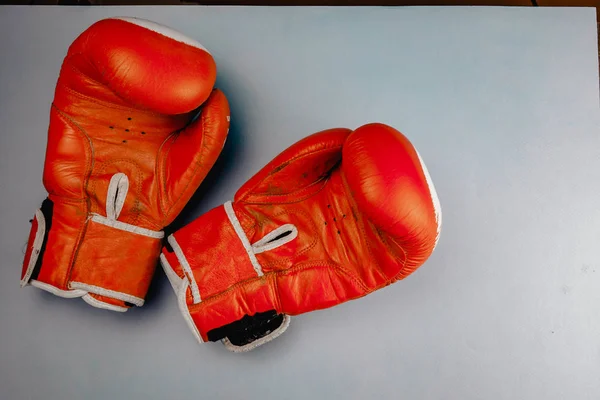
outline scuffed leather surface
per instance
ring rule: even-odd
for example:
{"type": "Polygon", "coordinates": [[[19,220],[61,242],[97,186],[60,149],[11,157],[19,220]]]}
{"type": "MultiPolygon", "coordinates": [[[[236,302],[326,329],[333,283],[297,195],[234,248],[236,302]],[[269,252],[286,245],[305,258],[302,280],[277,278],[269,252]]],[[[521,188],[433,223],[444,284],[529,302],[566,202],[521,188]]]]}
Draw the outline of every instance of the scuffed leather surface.
{"type": "MultiPolygon", "coordinates": [[[[314,134],[289,147],[248,181],[235,195],[233,208],[250,242],[254,243],[281,225],[292,224],[298,228],[298,238],[277,248],[257,255],[265,276],[257,277],[222,207],[214,209],[174,234],[190,264],[203,301],[194,305],[189,289],[186,298],[191,316],[205,340],[209,331],[253,314],[270,310],[293,315],[330,307],[364,296],[411,274],[431,255],[440,231],[431,193],[415,149],[406,137],[393,128],[380,124],[368,124],[353,132],[347,129],[332,129],[314,134]]],[[[165,249],[163,253],[176,273],[185,277],[174,254],[165,249]]]]}
{"type": "MultiPolygon", "coordinates": [[[[74,280],[144,298],[160,252],[160,240],[110,228],[90,221],[90,213],[106,216],[106,199],[109,181],[115,173],[125,173],[129,180],[129,190],[118,221],[156,231],[169,224],[181,210],[202,181],[220,153],[228,131],[229,105],[223,93],[212,89],[216,78],[216,65],[209,53],[134,24],[119,19],[106,19],[95,23],[79,36],[70,47],[62,65],[51,110],[43,182],[55,206],[52,226],[38,279],[62,290],[68,290],[70,281],[74,280]],[[201,105],[202,113],[196,122],[189,124],[201,105]]],[[[114,305],[113,300],[96,296],[114,305]]]]}

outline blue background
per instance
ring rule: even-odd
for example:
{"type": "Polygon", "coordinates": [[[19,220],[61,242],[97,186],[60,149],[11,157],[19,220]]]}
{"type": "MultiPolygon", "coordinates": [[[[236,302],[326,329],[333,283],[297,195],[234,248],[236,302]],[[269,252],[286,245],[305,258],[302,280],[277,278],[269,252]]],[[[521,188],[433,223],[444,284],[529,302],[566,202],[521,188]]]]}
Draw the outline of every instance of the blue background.
{"type": "Polygon", "coordinates": [[[426,8],[290,8],[187,7],[0,7],[0,269],[0,397],[4,399],[312,399],[599,399],[600,387],[600,123],[595,9],[438,7],[426,8]],[[50,105],[60,65],[71,41],[97,19],[118,15],[145,17],[170,26],[202,42],[213,53],[219,68],[217,84],[231,100],[231,133],[219,163],[174,226],[178,226],[231,198],[236,189],[280,151],[311,132],[336,126],[355,127],[373,121],[388,123],[405,133],[421,152],[438,191],[443,211],[442,237],[432,258],[410,278],[356,301],[294,318],[288,331],[277,340],[249,354],[230,354],[219,344],[197,345],[181,316],[163,271],[158,271],[146,306],[121,314],[94,309],[77,299],[61,299],[33,288],[19,289],[19,275],[31,217],[46,195],[41,182],[50,105]]]}

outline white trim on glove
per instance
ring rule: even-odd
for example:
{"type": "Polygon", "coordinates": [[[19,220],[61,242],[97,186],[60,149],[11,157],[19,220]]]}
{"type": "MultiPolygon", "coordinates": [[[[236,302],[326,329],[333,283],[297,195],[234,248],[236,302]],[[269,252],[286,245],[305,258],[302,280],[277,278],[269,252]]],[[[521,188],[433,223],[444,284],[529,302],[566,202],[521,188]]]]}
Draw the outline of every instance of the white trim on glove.
{"type": "Polygon", "coordinates": [[[288,315],[284,315],[282,324],[276,329],[270,333],[254,341],[242,346],[233,345],[228,338],[225,338],[221,341],[227,350],[237,353],[247,352],[253,350],[258,347],[263,345],[275,339],[285,332],[289,326],[292,318],[288,315]]]}
{"type": "Polygon", "coordinates": [[[122,222],[117,220],[124,205],[129,187],[128,177],[123,173],[117,173],[112,176],[109,184],[106,201],[106,217],[95,213],[90,214],[90,220],[113,228],[148,237],[158,239],[162,239],[165,233],[161,231],[155,231],[122,222]]]}
{"type": "Polygon", "coordinates": [[[32,246],[31,254],[27,268],[25,273],[20,283],[20,287],[25,287],[28,283],[30,279],[38,259],[41,249],[45,235],[45,226],[46,228],[45,218],[42,211],[39,209],[35,211],[35,216],[37,223],[37,228],[34,240],[32,246]]]}
{"type": "Polygon", "coordinates": [[[119,19],[142,27],[155,32],[179,42],[204,50],[209,54],[211,53],[201,44],[197,41],[187,36],[182,33],[171,28],[149,20],[133,17],[117,17],[114,19],[119,19]]]}
{"type": "Polygon", "coordinates": [[[126,312],[128,309],[125,307],[118,306],[111,304],[103,302],[93,297],[89,294],[85,294],[87,295],[82,296],[82,300],[86,302],[88,304],[92,306],[97,308],[104,309],[117,312],[126,312]]]}
{"type": "Polygon", "coordinates": [[[243,230],[239,221],[233,209],[231,201],[229,201],[224,204],[224,208],[230,222],[242,244],[248,256],[250,262],[259,277],[264,275],[262,269],[262,267],[256,258],[254,251],[246,235],[243,230]]]}
{"type": "MultiPolygon", "coordinates": [[[[176,239],[172,234],[167,239],[168,243],[171,245],[187,279],[188,283],[191,287],[192,296],[194,305],[201,302],[200,292],[192,270],[190,265],[183,251],[179,245],[176,239]]],[[[175,286],[172,287],[175,289],[175,286]]]]}
{"type": "MultiPolygon", "coordinates": [[[[36,280],[30,280],[37,262],[45,236],[46,222],[43,212],[39,209],[34,213],[38,224],[33,243],[29,262],[21,283],[21,287],[30,285],[64,298],[74,298],[81,297],[86,303],[97,308],[120,312],[126,312],[128,308],[107,303],[95,298],[91,294],[117,299],[141,307],[144,303],[144,299],[124,293],[81,282],[69,282],[69,290],[63,290],[49,284],[36,280]]],[[[155,231],[122,222],[117,220],[123,208],[129,188],[129,181],[127,175],[123,173],[117,173],[112,176],[108,187],[106,203],[106,217],[95,213],[91,213],[88,220],[120,230],[156,239],[162,239],[165,233],[161,231],[155,231]]]]}
{"type": "Polygon", "coordinates": [[[440,237],[441,228],[442,224],[442,214],[441,205],[435,188],[427,168],[425,164],[418,151],[415,149],[424,173],[429,190],[431,195],[434,208],[437,225],[437,234],[435,243],[434,248],[436,247],[440,237]]]}
{"type": "Polygon", "coordinates": [[[200,343],[204,343],[204,341],[190,314],[186,301],[186,293],[190,283],[187,277],[182,278],[175,272],[164,255],[165,254],[160,254],[160,263],[175,292],[179,309],[186,323],[196,339],[200,343]]]}
{"type": "MultiPolygon", "coordinates": [[[[174,236],[170,235],[167,239],[182,269],[183,277],[178,275],[163,254],[160,255],[160,261],[164,271],[176,295],[179,309],[191,331],[200,343],[205,343],[191,316],[186,300],[187,289],[191,288],[193,304],[198,304],[202,301],[198,285],[189,262],[186,257],[184,252],[174,236]]],[[[275,249],[295,239],[298,235],[298,228],[292,224],[285,224],[275,229],[251,245],[233,209],[231,201],[227,201],[223,206],[229,220],[243,246],[254,269],[259,277],[264,275],[262,267],[256,258],[256,254],[275,249]]],[[[221,341],[228,350],[236,353],[250,351],[276,338],[286,331],[290,324],[292,318],[288,315],[284,315],[282,324],[275,330],[257,340],[242,346],[232,344],[227,337],[221,341]]]]}

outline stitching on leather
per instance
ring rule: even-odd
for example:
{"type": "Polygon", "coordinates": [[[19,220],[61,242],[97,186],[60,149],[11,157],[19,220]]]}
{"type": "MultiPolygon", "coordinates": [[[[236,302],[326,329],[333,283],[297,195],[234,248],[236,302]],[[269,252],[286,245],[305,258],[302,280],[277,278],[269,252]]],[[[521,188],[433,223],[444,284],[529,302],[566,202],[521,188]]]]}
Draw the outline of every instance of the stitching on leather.
{"type": "Polygon", "coordinates": [[[161,224],[151,220],[150,219],[139,212],[137,215],[136,224],[131,224],[134,225],[142,226],[141,222],[139,221],[144,221],[150,226],[154,228],[152,230],[158,231],[162,230],[163,226],[161,224]]]}
{"type": "MultiPolygon", "coordinates": [[[[136,170],[136,190],[133,194],[134,200],[134,208],[126,211],[129,211],[131,218],[131,224],[136,225],[137,222],[142,211],[140,205],[139,195],[142,190],[142,168],[138,163],[128,158],[119,158],[103,162],[98,164],[97,168],[95,170],[97,174],[105,171],[107,167],[111,166],[118,163],[131,164],[136,170]]],[[[96,190],[97,181],[92,181],[90,185],[90,193],[94,195],[94,197],[98,197],[96,190]]]]}
{"type": "MultiPolygon", "coordinates": [[[[364,292],[369,293],[373,291],[354,275],[337,264],[321,261],[323,262],[316,262],[304,263],[302,264],[283,271],[275,271],[266,273],[261,277],[253,277],[239,282],[218,293],[203,299],[201,303],[188,305],[190,312],[199,312],[203,307],[207,306],[219,299],[226,296],[231,292],[260,280],[265,280],[264,284],[268,284],[268,278],[272,277],[275,281],[278,275],[287,275],[309,269],[327,269],[332,268],[340,272],[346,276],[364,292]]],[[[281,300],[277,300],[282,305],[281,300]]],[[[277,290],[277,297],[279,294],[277,290]]]]}
{"type": "MultiPolygon", "coordinates": [[[[128,111],[133,110],[140,113],[151,116],[163,116],[165,115],[146,109],[140,109],[131,107],[123,106],[93,98],[77,91],[67,86],[63,83],[60,83],[60,86],[68,91],[72,94],[89,101],[109,108],[128,111]]],[[[71,63],[67,63],[65,59],[65,65],[73,71],[98,85],[106,88],[117,95],[118,97],[122,99],[118,92],[114,91],[107,83],[91,78],[89,75],[85,74],[71,63]]],[[[74,53],[68,58],[70,58],[76,55],[82,55],[82,53],[74,53]]]]}
{"type": "Polygon", "coordinates": [[[294,199],[293,201],[275,200],[273,198],[267,199],[264,201],[242,201],[246,204],[256,205],[273,204],[281,204],[279,205],[287,204],[291,204],[298,203],[314,196],[315,196],[325,188],[330,178],[324,178],[296,192],[291,193],[283,195],[279,195],[271,196],[276,197],[286,197],[294,195],[298,195],[298,192],[306,191],[313,186],[319,184],[323,185],[314,191],[306,194],[301,197],[294,199]]]}
{"type": "MultiPolygon", "coordinates": [[[[263,265],[264,268],[274,265],[284,264],[301,255],[309,251],[316,246],[318,242],[317,235],[317,229],[315,224],[308,214],[303,211],[299,210],[286,210],[274,215],[273,218],[283,215],[303,214],[309,223],[310,221],[311,226],[309,234],[313,238],[310,244],[303,249],[299,251],[294,253],[292,256],[281,259],[267,263],[268,264],[263,265]]],[[[260,227],[264,224],[259,224],[260,227]]]]}
{"type": "MultiPolygon", "coordinates": [[[[195,177],[199,169],[205,166],[203,160],[204,159],[202,149],[203,151],[204,137],[204,127],[202,127],[202,136],[201,140],[200,151],[195,155],[199,158],[196,161],[196,165],[191,175],[193,177],[195,177]]],[[[187,179],[184,188],[180,191],[179,196],[177,196],[171,204],[169,208],[167,209],[166,214],[169,215],[174,207],[178,204],[189,187],[194,179],[187,179]]],[[[202,118],[202,124],[204,124],[204,118],[202,118]]],[[[188,173],[188,170],[184,171],[188,173]]]]}
{"type": "Polygon", "coordinates": [[[179,134],[179,130],[170,134],[165,138],[161,144],[158,149],[158,155],[165,154],[161,157],[157,157],[157,162],[155,165],[155,175],[159,178],[159,182],[161,182],[162,187],[158,192],[160,197],[159,200],[159,205],[160,209],[163,214],[163,221],[167,219],[165,205],[168,196],[167,192],[166,175],[167,175],[166,168],[166,161],[168,158],[176,138],[179,134]],[[168,145],[169,147],[165,152],[162,148],[168,145]]]}
{"type": "MultiPolygon", "coordinates": [[[[77,91],[61,83],[61,88],[75,96],[110,109],[124,111],[130,113],[137,113],[148,116],[164,119],[166,117],[162,114],[149,110],[123,106],[93,98],[77,91]]],[[[105,87],[113,93],[119,96],[117,92],[116,92],[105,83],[92,78],[82,72],[71,63],[65,63],[68,67],[78,74],[101,86],[105,87]]],[[[176,131],[168,134],[168,135],[159,148],[159,152],[156,154],[160,154],[160,150],[165,142],[174,136],[178,132],[176,131]]],[[[146,130],[145,132],[152,134],[163,133],[166,129],[159,131],[154,131],[146,130]]],[[[163,201],[159,200],[159,205],[164,215],[165,211],[163,205],[163,201]]],[[[83,54],[79,53],[74,53],[68,57],[70,58],[83,54]]],[[[156,170],[156,166],[157,162],[155,162],[155,172],[156,170]]],[[[163,214],[163,221],[166,219],[163,214]]],[[[161,190],[157,191],[160,195],[161,190]]]]}
{"type": "MultiPolygon", "coordinates": [[[[249,237],[254,235],[256,231],[256,227],[257,223],[255,218],[253,216],[249,211],[247,211],[245,207],[238,207],[237,204],[232,202],[232,207],[234,207],[234,212],[236,211],[239,213],[243,213],[246,219],[250,221],[243,224],[240,222],[245,232],[246,230],[247,229],[252,229],[252,235],[246,235],[249,237]]],[[[238,220],[240,220],[240,218],[238,215],[238,220]]]]}
{"type": "Polygon", "coordinates": [[[283,307],[280,294],[278,285],[277,276],[276,274],[271,275],[273,276],[269,276],[269,279],[271,279],[273,283],[272,285],[272,289],[274,292],[274,296],[277,304],[274,305],[276,310],[279,311],[283,310],[283,307]]]}
{"type": "MultiPolygon", "coordinates": [[[[164,115],[147,109],[129,107],[99,100],[79,92],[67,86],[63,83],[59,83],[59,87],[64,90],[75,96],[95,104],[108,108],[115,110],[125,111],[129,113],[143,114],[144,116],[159,117],[164,118],[164,115]]],[[[98,83],[105,87],[113,93],[117,94],[109,88],[104,84],[98,83]]],[[[147,131],[148,133],[153,132],[151,131],[147,131]]]]}
{"type": "Polygon", "coordinates": [[[211,296],[202,299],[202,302],[197,304],[188,305],[189,311],[196,310],[202,307],[202,305],[213,300],[223,297],[232,291],[236,290],[238,288],[248,284],[254,283],[255,281],[264,280],[263,284],[268,284],[267,278],[274,273],[270,273],[266,273],[260,277],[257,276],[245,279],[246,280],[239,281],[233,285],[230,286],[224,290],[217,293],[211,296]]]}
{"type": "Polygon", "coordinates": [[[325,269],[328,268],[332,268],[341,272],[349,278],[360,287],[363,291],[367,291],[367,292],[371,290],[360,278],[339,264],[338,264],[325,261],[320,263],[316,262],[304,263],[286,270],[280,272],[281,274],[286,275],[308,269],[317,269],[321,268],[325,269]]]}
{"type": "MultiPolygon", "coordinates": [[[[306,248],[296,253],[292,256],[282,259],[279,261],[275,261],[262,265],[266,268],[272,265],[283,264],[289,261],[295,257],[309,251],[311,249],[317,244],[317,230],[314,222],[306,212],[299,210],[294,210],[290,211],[285,209],[284,210],[273,215],[272,218],[275,218],[284,215],[303,214],[311,224],[312,231],[309,232],[314,239],[312,241],[306,248]]],[[[246,233],[247,237],[252,237],[257,232],[257,227],[262,227],[266,222],[256,222],[256,218],[248,211],[245,208],[241,207],[237,210],[244,213],[249,218],[251,222],[241,225],[246,233]],[[247,230],[251,230],[251,232],[247,232],[247,230]]],[[[269,222],[273,222],[270,218],[269,222]]]]}
{"type": "MultiPolygon", "coordinates": [[[[63,118],[64,122],[75,127],[88,141],[89,147],[84,145],[84,147],[86,154],[86,170],[82,184],[82,193],[87,194],[87,185],[93,169],[94,151],[94,147],[90,137],[84,129],[69,116],[52,103],[52,106],[56,111],[59,117],[63,118]]],[[[87,218],[83,218],[79,225],[79,233],[75,241],[72,252],[69,258],[69,266],[67,270],[62,283],[62,287],[67,287],[83,238],[85,234],[88,222],[87,218]]],[[[91,206],[91,201],[88,195],[85,198],[85,215],[89,214],[91,206]]]]}
{"type": "MultiPolygon", "coordinates": [[[[202,112],[200,116],[201,132],[200,144],[199,147],[200,151],[196,155],[198,158],[195,163],[196,165],[191,175],[193,178],[197,173],[200,168],[204,167],[204,154],[202,150],[204,150],[205,138],[205,131],[206,113],[202,112]]],[[[194,179],[188,179],[184,187],[180,192],[178,198],[177,196],[166,211],[166,215],[169,215],[173,209],[182,199],[184,194],[187,190],[194,179]]],[[[209,101],[212,95],[211,94],[205,103],[209,101]]],[[[186,127],[182,128],[182,130],[190,126],[188,124],[186,127]]]]}
{"type": "Polygon", "coordinates": [[[390,283],[391,280],[384,271],[380,264],[378,260],[375,256],[371,247],[362,218],[363,213],[359,211],[358,207],[354,199],[351,195],[351,191],[349,189],[348,184],[343,173],[340,170],[340,178],[342,182],[342,186],[346,197],[354,215],[356,216],[356,222],[366,246],[371,259],[375,265],[377,269],[386,282],[390,283]]]}
{"type": "Polygon", "coordinates": [[[258,201],[257,200],[251,201],[245,200],[244,202],[248,204],[290,204],[299,202],[311,197],[320,192],[330,179],[329,177],[324,177],[296,191],[283,194],[279,194],[275,195],[271,194],[255,194],[251,197],[268,197],[264,200],[258,201]],[[276,200],[276,198],[281,197],[288,197],[291,196],[296,196],[297,198],[292,201],[288,201],[276,200]],[[322,185],[323,187],[316,189],[313,188],[318,185],[322,185]],[[311,189],[316,191],[311,193],[311,189]],[[309,192],[304,194],[303,192],[309,192]],[[299,196],[305,196],[303,197],[297,197],[299,196]]]}
{"type": "Polygon", "coordinates": [[[58,199],[59,200],[63,203],[79,204],[84,203],[88,200],[84,197],[80,199],[69,197],[59,195],[53,192],[48,195],[58,199]]]}
{"type": "MultiPolygon", "coordinates": [[[[84,73],[72,63],[71,59],[75,58],[77,56],[81,57],[99,72],[95,66],[89,61],[81,51],[79,51],[66,55],[63,65],[69,68],[77,74],[86,78],[100,86],[105,87],[109,90],[114,93],[120,98],[122,97],[115,91],[105,82],[99,81],[84,73]]],[[[111,108],[123,110],[132,110],[133,108],[121,106],[110,103],[105,103],[100,100],[92,98],[86,95],[76,91],[61,83],[60,85],[74,94],[81,97],[89,100],[98,104],[105,105],[111,108]]],[[[161,114],[150,110],[138,109],[133,109],[147,115],[160,116],[161,114]]]]}
{"type": "MultiPolygon", "coordinates": [[[[52,103],[51,107],[56,111],[59,117],[68,125],[70,125],[76,128],[75,130],[79,131],[88,141],[89,146],[84,146],[86,154],[86,170],[83,175],[83,181],[81,185],[81,193],[86,195],[87,189],[86,185],[88,180],[91,175],[91,172],[93,168],[93,155],[94,151],[93,144],[90,137],[84,129],[75,121],[67,114],[61,110],[53,103],[52,103]]],[[[85,200],[88,200],[87,196],[83,196],[85,200]]]]}
{"type": "Polygon", "coordinates": [[[388,279],[391,284],[397,280],[397,276],[401,274],[404,269],[406,268],[406,264],[408,260],[408,256],[404,246],[397,242],[391,237],[386,238],[383,234],[381,234],[379,230],[375,226],[375,231],[382,242],[385,248],[393,255],[398,259],[401,266],[397,274],[388,279]],[[402,253],[402,256],[399,255],[397,249],[392,248],[387,241],[389,239],[394,241],[397,245],[402,253]]]}
{"type": "MultiPolygon", "coordinates": [[[[336,145],[319,149],[305,154],[299,155],[288,160],[278,165],[273,169],[279,168],[282,164],[286,163],[290,164],[295,161],[321,152],[326,152],[332,150],[341,150],[344,144],[339,144],[341,145],[336,145]]],[[[252,189],[247,191],[248,194],[238,201],[246,201],[247,198],[251,196],[261,196],[260,194],[253,194],[254,190],[262,183],[268,178],[274,176],[274,173],[270,173],[263,179],[262,179],[253,186],[252,189]]],[[[298,192],[297,191],[278,195],[280,196],[285,195],[289,195],[298,192]]],[[[322,180],[320,179],[313,183],[313,184],[317,183],[322,180]]],[[[312,184],[300,190],[300,191],[313,185],[312,184]]],[[[270,195],[263,194],[262,196],[268,196],[270,195]]]]}

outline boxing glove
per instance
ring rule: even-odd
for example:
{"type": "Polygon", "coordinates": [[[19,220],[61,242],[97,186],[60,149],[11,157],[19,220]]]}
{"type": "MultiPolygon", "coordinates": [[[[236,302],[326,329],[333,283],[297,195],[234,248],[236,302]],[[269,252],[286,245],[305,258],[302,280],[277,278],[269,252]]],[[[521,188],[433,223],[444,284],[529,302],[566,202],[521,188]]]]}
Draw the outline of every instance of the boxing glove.
{"type": "Polygon", "coordinates": [[[71,43],[61,67],[51,107],[43,179],[48,195],[33,219],[21,275],[21,286],[31,285],[66,298],[80,297],[92,306],[115,311],[126,311],[129,307],[142,305],[158,261],[164,235],[163,230],[181,211],[220,154],[229,129],[229,105],[223,93],[213,88],[216,78],[216,64],[210,53],[199,43],[172,29],[150,21],[131,18],[109,18],[94,23],[71,43]]]}
{"type": "Polygon", "coordinates": [[[275,338],[285,331],[292,315],[328,308],[363,296],[410,275],[429,258],[437,244],[442,220],[438,197],[426,168],[418,153],[406,137],[394,128],[381,124],[367,124],[353,131],[346,129],[331,129],[308,136],[281,153],[238,190],[232,201],[215,208],[168,237],[160,257],[162,265],[176,293],[179,307],[195,337],[201,342],[221,340],[232,352],[248,351],[275,338]]]}

